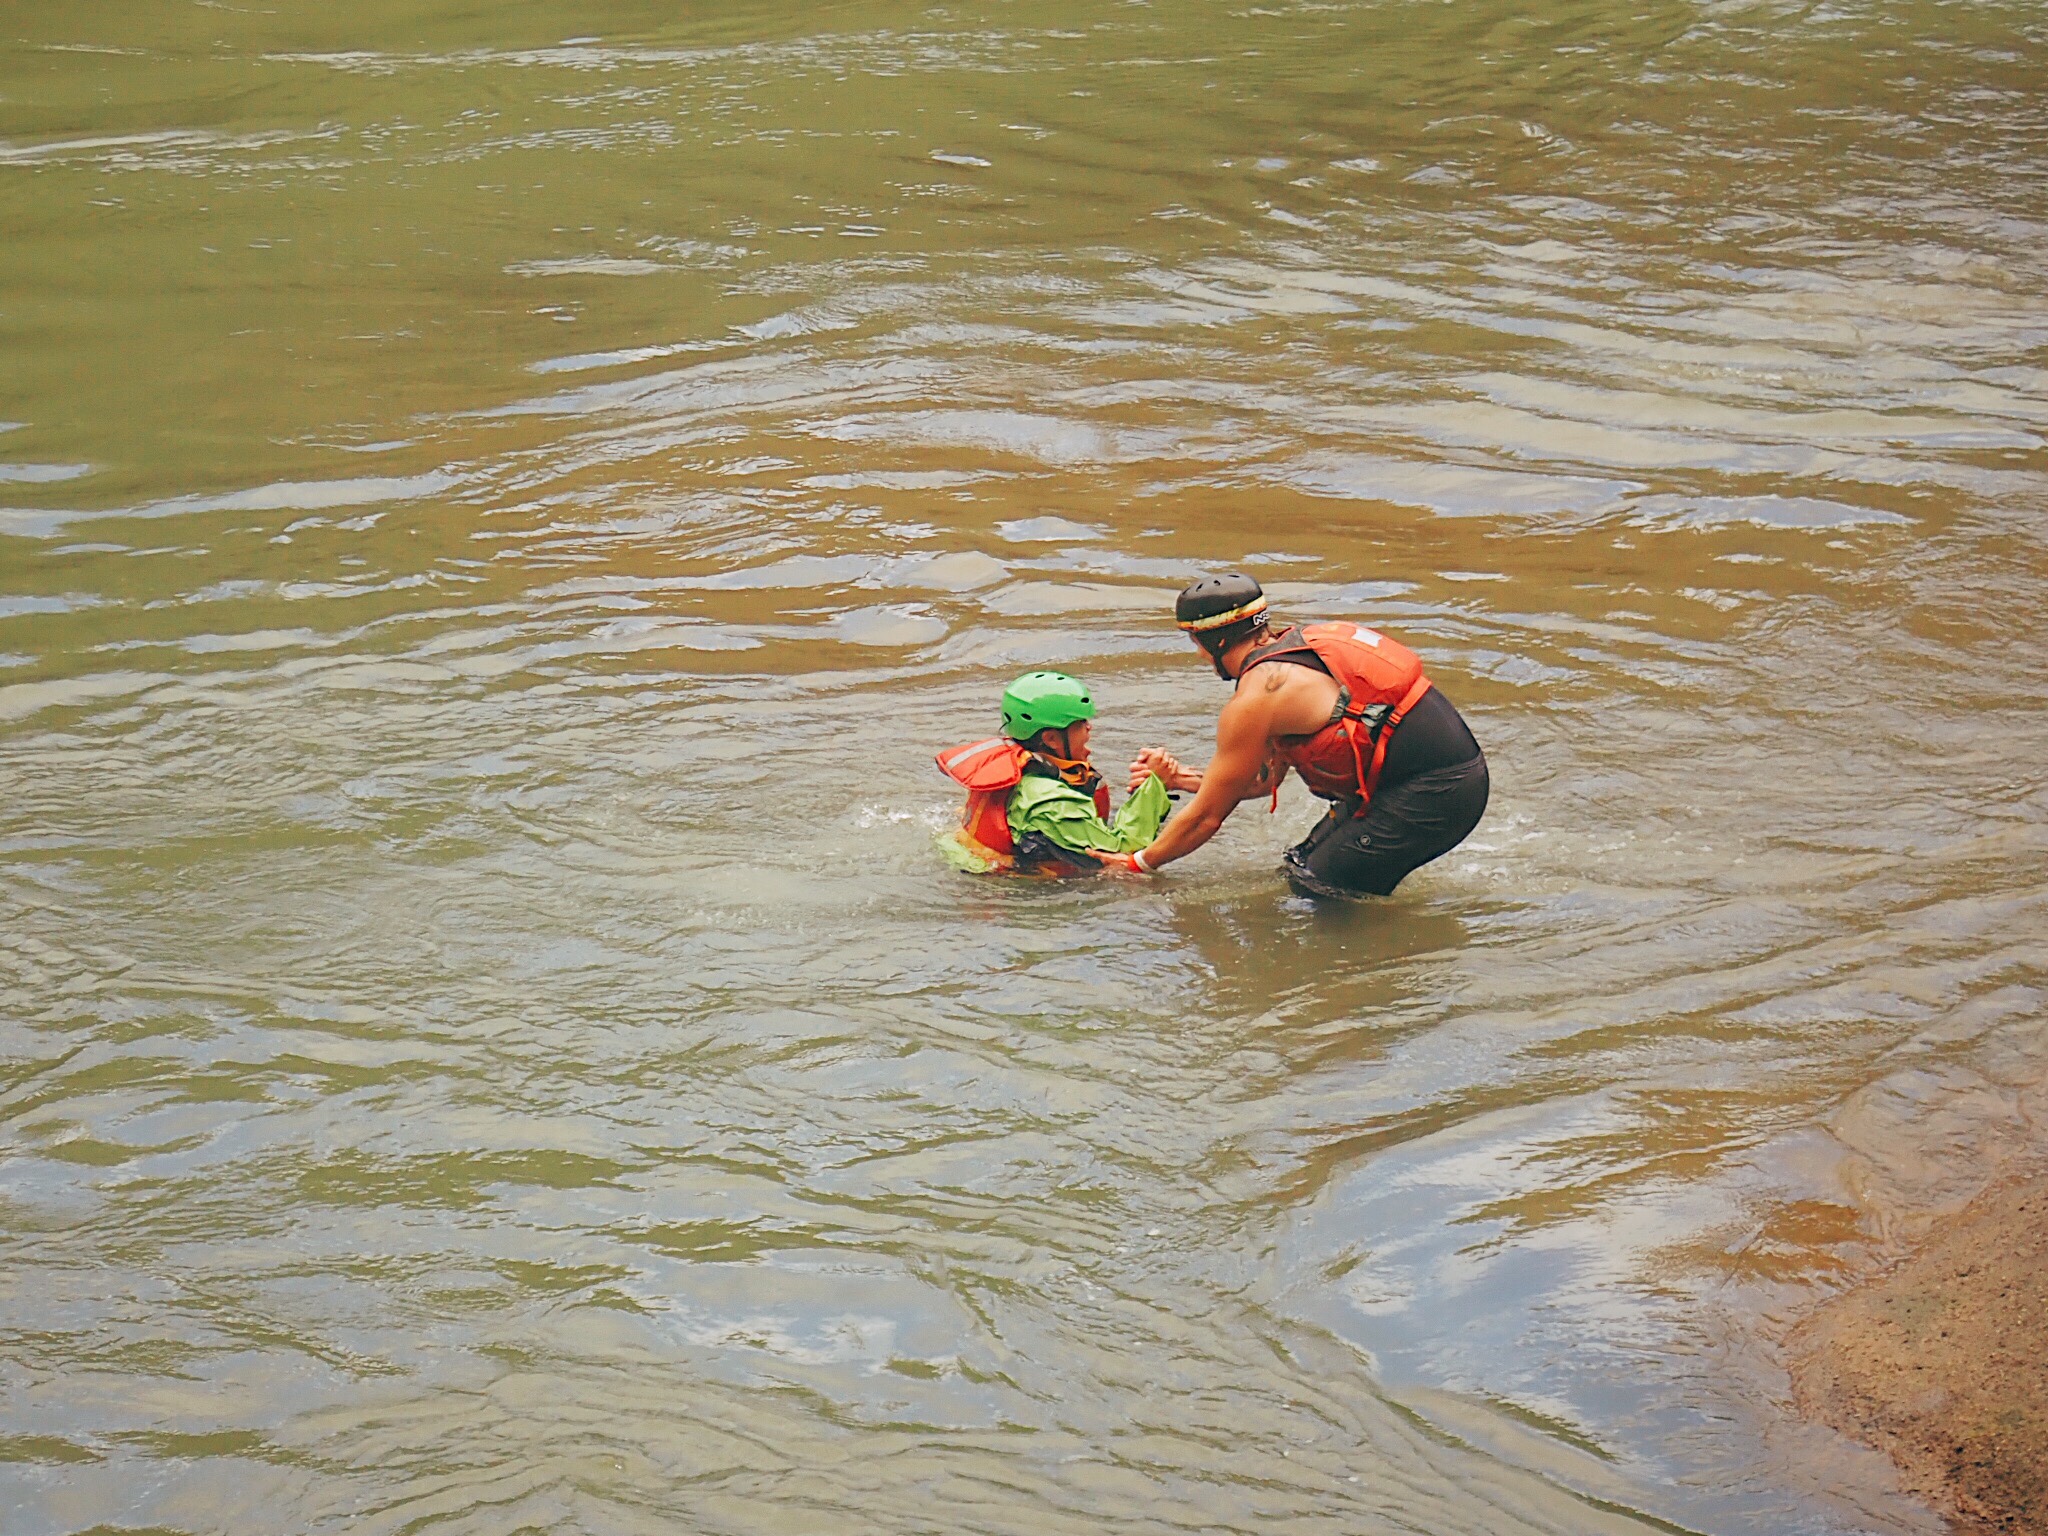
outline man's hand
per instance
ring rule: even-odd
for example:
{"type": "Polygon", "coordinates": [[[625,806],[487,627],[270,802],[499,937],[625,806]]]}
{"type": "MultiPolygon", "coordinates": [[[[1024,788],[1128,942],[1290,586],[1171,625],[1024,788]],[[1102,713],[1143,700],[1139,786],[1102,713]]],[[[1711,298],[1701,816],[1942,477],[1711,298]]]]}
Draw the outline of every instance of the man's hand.
{"type": "Polygon", "coordinates": [[[1130,765],[1130,789],[1134,791],[1142,785],[1147,777],[1156,774],[1169,789],[1192,792],[1200,790],[1202,779],[1200,773],[1185,769],[1174,755],[1162,748],[1141,749],[1130,765]]]}
{"type": "Polygon", "coordinates": [[[1154,872],[1137,864],[1135,855],[1127,853],[1110,853],[1089,849],[1090,856],[1103,863],[1103,876],[1131,875],[1144,876],[1154,872]]]}

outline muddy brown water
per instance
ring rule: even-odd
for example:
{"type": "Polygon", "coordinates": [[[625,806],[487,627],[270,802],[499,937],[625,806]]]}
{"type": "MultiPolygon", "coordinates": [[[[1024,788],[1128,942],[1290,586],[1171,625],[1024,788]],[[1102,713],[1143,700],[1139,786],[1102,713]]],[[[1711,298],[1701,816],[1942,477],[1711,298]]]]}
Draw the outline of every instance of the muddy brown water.
{"type": "Polygon", "coordinates": [[[1882,1463],[1792,1416],[1771,1329],[1990,1176],[2041,1106],[2048,486],[2048,23],[2031,4],[1257,4],[400,6],[12,6],[0,58],[0,1507],[10,1536],[116,1528],[195,1532],[1931,1532],[1882,1463]],[[1320,912],[1280,888],[1272,864],[1314,812],[1296,789],[1156,884],[1014,889],[950,874],[929,849],[954,807],[927,754],[984,732],[1008,673],[1058,664],[1096,688],[1104,758],[1155,742],[1201,754],[1220,689],[1165,621],[1181,581],[1249,569],[1289,612],[1366,617],[1417,645],[1492,757],[1494,806],[1471,843],[1379,905],[1320,912]]]}

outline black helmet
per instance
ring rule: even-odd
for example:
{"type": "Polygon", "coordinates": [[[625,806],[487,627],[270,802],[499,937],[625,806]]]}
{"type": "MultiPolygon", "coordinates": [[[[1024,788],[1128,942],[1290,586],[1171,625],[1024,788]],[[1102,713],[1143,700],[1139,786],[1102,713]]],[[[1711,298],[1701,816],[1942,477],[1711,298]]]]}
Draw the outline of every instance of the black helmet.
{"type": "Polygon", "coordinates": [[[1175,611],[1177,625],[1184,630],[1199,634],[1237,624],[1254,618],[1266,611],[1266,599],[1258,582],[1242,573],[1202,577],[1184,588],[1176,600],[1175,611]]]}

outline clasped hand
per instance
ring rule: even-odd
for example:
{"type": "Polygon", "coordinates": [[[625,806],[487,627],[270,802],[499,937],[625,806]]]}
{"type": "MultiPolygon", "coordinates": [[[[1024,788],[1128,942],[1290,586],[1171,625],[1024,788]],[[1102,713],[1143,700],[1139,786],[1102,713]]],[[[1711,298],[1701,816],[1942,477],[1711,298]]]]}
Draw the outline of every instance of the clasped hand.
{"type": "Polygon", "coordinates": [[[1143,784],[1147,777],[1156,774],[1169,790],[1190,791],[1200,790],[1201,774],[1185,768],[1173,754],[1162,748],[1147,748],[1140,750],[1130,765],[1130,789],[1135,790],[1143,784]]]}

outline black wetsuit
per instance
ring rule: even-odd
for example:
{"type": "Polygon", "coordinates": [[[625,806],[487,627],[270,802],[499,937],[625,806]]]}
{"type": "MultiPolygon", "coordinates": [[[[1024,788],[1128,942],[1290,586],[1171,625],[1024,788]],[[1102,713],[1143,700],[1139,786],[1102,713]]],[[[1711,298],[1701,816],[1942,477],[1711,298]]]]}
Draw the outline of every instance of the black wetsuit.
{"type": "MultiPolygon", "coordinates": [[[[1292,886],[1314,896],[1388,895],[1411,871],[1453,849],[1476,827],[1487,805],[1490,785],[1485,757],[1461,716],[1439,688],[1432,686],[1394,730],[1378,783],[1363,816],[1356,815],[1356,798],[1340,802],[1283,858],[1282,869],[1292,886]]],[[[1311,652],[1292,652],[1273,660],[1322,667],[1311,652]]]]}

